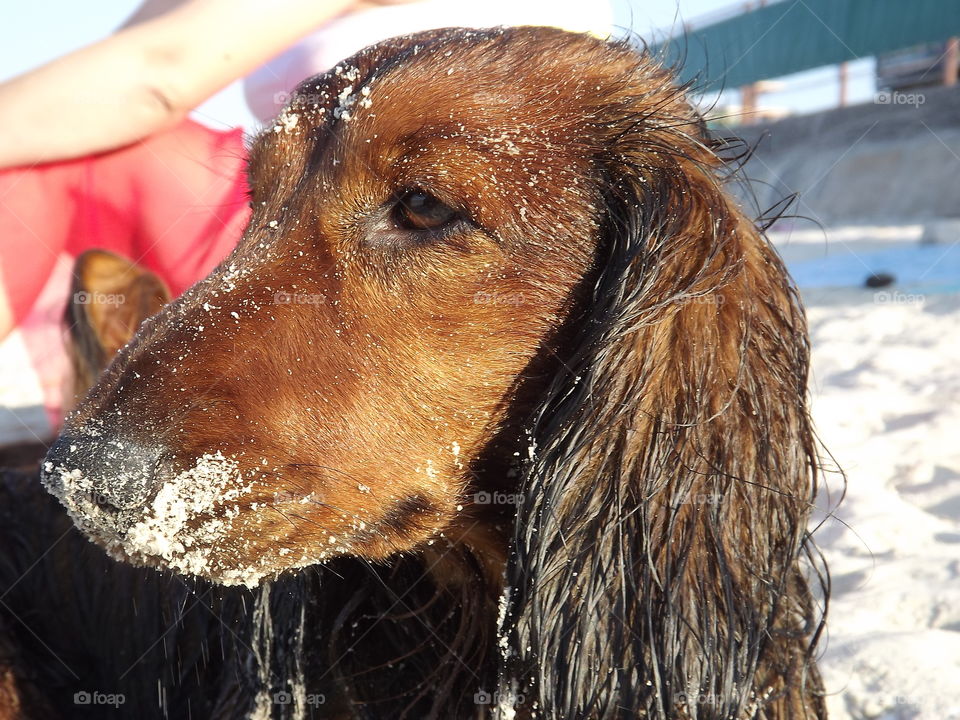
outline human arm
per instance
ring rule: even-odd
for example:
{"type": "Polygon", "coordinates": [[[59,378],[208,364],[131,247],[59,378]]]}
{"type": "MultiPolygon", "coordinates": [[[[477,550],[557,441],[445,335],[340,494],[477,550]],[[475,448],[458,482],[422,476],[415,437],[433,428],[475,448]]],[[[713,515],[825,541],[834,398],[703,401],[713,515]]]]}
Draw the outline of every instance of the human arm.
{"type": "Polygon", "coordinates": [[[120,147],[176,124],[194,107],[238,77],[248,72],[331,18],[358,5],[356,0],[154,0],[144,4],[118,33],[0,85],[0,168],[73,158],[120,147]]]}

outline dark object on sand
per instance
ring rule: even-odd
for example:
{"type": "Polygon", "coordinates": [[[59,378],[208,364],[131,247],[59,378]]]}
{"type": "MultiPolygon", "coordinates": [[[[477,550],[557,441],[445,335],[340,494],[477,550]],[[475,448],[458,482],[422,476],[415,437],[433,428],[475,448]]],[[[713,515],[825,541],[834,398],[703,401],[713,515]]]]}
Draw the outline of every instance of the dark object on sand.
{"type": "Polygon", "coordinates": [[[889,273],[879,272],[868,276],[864,282],[864,286],[868,288],[882,288],[887,287],[895,283],[896,279],[895,276],[889,273]]]}

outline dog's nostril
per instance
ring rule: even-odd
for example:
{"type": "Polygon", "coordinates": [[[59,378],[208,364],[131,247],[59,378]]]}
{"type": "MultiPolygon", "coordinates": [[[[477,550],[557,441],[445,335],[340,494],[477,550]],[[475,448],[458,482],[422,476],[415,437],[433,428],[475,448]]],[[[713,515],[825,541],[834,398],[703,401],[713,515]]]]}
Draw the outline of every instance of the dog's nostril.
{"type": "Polygon", "coordinates": [[[78,434],[74,435],[61,435],[48,451],[43,467],[43,480],[48,489],[55,495],[75,502],[84,500],[106,512],[113,513],[140,506],[147,502],[155,490],[161,464],[161,450],[156,446],[115,437],[107,437],[103,434],[93,435],[78,434]]]}

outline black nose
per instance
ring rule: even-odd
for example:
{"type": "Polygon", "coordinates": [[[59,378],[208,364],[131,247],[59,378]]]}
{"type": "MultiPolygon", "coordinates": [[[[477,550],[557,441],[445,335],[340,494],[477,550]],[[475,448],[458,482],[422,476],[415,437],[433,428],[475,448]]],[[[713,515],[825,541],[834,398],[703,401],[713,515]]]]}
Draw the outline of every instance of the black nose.
{"type": "Polygon", "coordinates": [[[105,510],[114,512],[142,506],[153,496],[157,485],[161,454],[159,447],[123,439],[105,437],[100,433],[81,432],[73,435],[61,435],[48,451],[43,467],[43,482],[50,491],[62,499],[69,496],[86,495],[86,499],[105,510]]]}

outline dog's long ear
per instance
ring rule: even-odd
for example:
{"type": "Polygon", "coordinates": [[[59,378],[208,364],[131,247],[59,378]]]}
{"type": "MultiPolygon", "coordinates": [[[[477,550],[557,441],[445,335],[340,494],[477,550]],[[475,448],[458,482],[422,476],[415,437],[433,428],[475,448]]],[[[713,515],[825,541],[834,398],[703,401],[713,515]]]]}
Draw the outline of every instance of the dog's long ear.
{"type": "Polygon", "coordinates": [[[816,449],[805,406],[809,343],[797,295],[777,254],[721,187],[721,161],[709,150],[700,120],[662,76],[644,85],[642,98],[622,98],[603,161],[608,219],[582,315],[574,318],[577,338],[532,424],[531,457],[508,575],[501,645],[506,653],[501,693],[518,693],[535,718],[812,718],[824,716],[812,650],[820,627],[799,561],[806,549],[806,524],[816,485],[816,449]]]}
{"type": "Polygon", "coordinates": [[[170,293],[161,279],[153,273],[113,253],[101,250],[90,250],[79,256],[74,266],[70,300],[65,311],[65,322],[68,329],[70,345],[69,351],[74,371],[74,395],[79,398],[90,388],[118,351],[133,337],[143,320],[157,312],[170,301],[170,293]]]}

